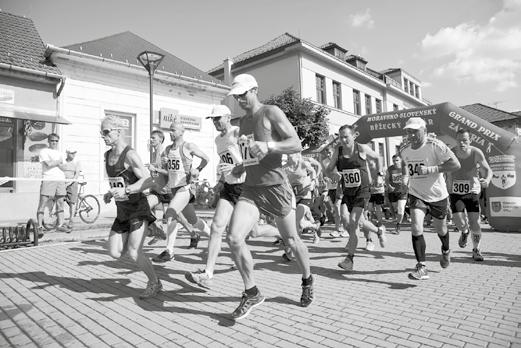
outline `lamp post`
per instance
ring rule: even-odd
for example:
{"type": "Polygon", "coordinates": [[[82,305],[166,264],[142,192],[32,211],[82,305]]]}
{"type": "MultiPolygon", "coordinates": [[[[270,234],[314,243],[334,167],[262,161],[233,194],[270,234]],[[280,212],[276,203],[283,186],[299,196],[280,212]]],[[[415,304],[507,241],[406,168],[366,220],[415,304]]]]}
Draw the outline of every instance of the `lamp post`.
{"type": "MultiPolygon", "coordinates": [[[[149,137],[153,130],[153,76],[155,71],[161,62],[165,55],[158,53],[149,51],[145,51],[140,53],[137,58],[139,61],[147,71],[149,75],[150,95],[150,99],[149,132],[149,137]]],[[[150,149],[150,160],[152,160],[152,149],[150,149]]]]}

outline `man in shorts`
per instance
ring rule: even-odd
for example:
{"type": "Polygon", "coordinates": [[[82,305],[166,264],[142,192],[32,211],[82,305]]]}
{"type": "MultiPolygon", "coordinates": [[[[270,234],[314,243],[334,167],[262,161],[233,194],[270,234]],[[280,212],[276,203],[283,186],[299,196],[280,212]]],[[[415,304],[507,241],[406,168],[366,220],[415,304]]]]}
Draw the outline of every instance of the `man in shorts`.
{"type": "Polygon", "coordinates": [[[210,233],[210,229],[202,219],[197,217],[195,210],[192,204],[195,199],[195,194],[191,184],[193,179],[198,177],[201,170],[207,165],[209,158],[195,143],[185,142],[183,137],[185,130],[184,125],[178,121],[174,121],[170,127],[170,135],[173,143],[166,148],[162,156],[162,172],[156,169],[159,173],[168,175],[168,186],[171,190],[172,198],[166,211],[167,223],[167,244],[165,250],[151,260],[155,262],[166,262],[174,259],[174,246],[178,230],[177,227],[178,222],[182,224],[188,231],[191,235],[190,247],[196,247],[200,237],[199,233],[194,230],[194,227],[208,234],[210,233]],[[198,168],[193,168],[193,157],[199,158],[200,162],[198,168]],[[185,218],[188,224],[184,222],[185,218]]]}
{"type": "Polygon", "coordinates": [[[233,95],[246,114],[241,116],[239,144],[243,161],[243,165],[234,169],[232,173],[237,176],[246,170],[246,179],[239,199],[232,215],[228,238],[234,261],[242,277],[245,288],[240,304],[231,315],[236,321],[247,316],[253,307],[260,305],[265,299],[256,286],[253,276],[253,262],[251,254],[245,242],[245,238],[259,219],[259,212],[273,216],[285,244],[291,248],[302,273],[302,293],[299,305],[306,307],[312,303],[314,297],[312,276],[310,271],[308,251],[297,232],[295,212],[295,199],[282,166],[281,154],[290,154],[302,151],[301,143],[295,130],[283,112],[276,106],[262,104],[257,97],[258,84],[254,77],[247,74],[240,74],[234,78],[229,95],[233,95]]]}
{"type": "MultiPolygon", "coordinates": [[[[64,173],[66,179],[74,180],[78,179],[81,173],[81,165],[79,161],[75,158],[77,151],[74,149],[68,148],[66,152],[66,158],[64,163],[60,167],[64,173]]],[[[73,224],[73,217],[78,198],[79,184],[78,181],[66,182],[66,199],[68,203],[69,207],[69,221],[68,228],[72,230],[73,224]]]]}
{"type": "Polygon", "coordinates": [[[388,168],[386,178],[386,184],[388,192],[389,201],[390,203],[396,218],[396,226],[395,224],[394,234],[400,234],[400,225],[402,224],[405,212],[405,208],[407,201],[407,187],[402,184],[402,164],[401,157],[397,154],[392,156],[393,164],[388,168]]]}
{"type": "MultiPolygon", "coordinates": [[[[185,278],[191,282],[208,289],[211,287],[216,261],[221,248],[222,236],[231,218],[235,206],[238,200],[242,190],[242,184],[245,179],[245,173],[237,177],[231,173],[232,169],[242,163],[242,158],[238,143],[239,127],[230,125],[231,111],[226,105],[216,105],[213,109],[211,115],[205,118],[212,119],[214,126],[220,133],[215,139],[216,146],[220,161],[217,169],[219,180],[215,188],[219,193],[219,197],[212,222],[208,246],[208,252],[205,269],[194,272],[189,272],[185,273],[185,278]]],[[[256,224],[253,228],[252,234],[255,236],[261,235],[266,236],[267,231],[271,229],[271,235],[278,235],[276,228],[268,224],[262,225],[256,224]]]]}
{"type": "Polygon", "coordinates": [[[155,220],[146,197],[141,191],[141,186],[147,178],[148,174],[138,154],[125,142],[125,125],[124,120],[116,116],[107,116],[102,121],[100,134],[106,145],[112,148],[105,153],[105,165],[111,189],[104,196],[105,203],[109,203],[113,197],[117,207],[117,216],[111,228],[109,236],[109,252],[112,257],[118,259],[127,254],[147,276],[148,282],[145,291],[140,295],[141,299],[151,298],[159,293],[162,289],[162,285],[155,272],[152,264],[143,251],[143,244],[148,224],[155,220]]]}
{"type": "Polygon", "coordinates": [[[57,231],[69,233],[71,231],[64,223],[64,213],[63,209],[64,199],[66,195],[66,186],[64,181],[65,177],[64,173],[60,167],[65,162],[62,153],[58,151],[59,135],[55,133],[48,134],[48,141],[49,147],[42,149],[39,154],[39,160],[42,165],[42,181],[40,189],[40,197],[37,211],[38,235],[39,239],[43,237],[43,223],[44,209],[50,199],[56,198],[58,226],[57,231]]]}
{"type": "Polygon", "coordinates": [[[385,226],[377,227],[364,217],[370,195],[370,186],[372,181],[369,166],[369,162],[376,162],[375,167],[381,172],[381,165],[380,158],[368,145],[360,144],[355,141],[353,128],[348,125],[342,125],[339,130],[339,138],[340,142],[334,152],[326,171],[331,173],[335,168],[342,176],[340,180],[343,191],[341,210],[342,221],[349,234],[349,239],[347,245],[347,254],[344,260],[337,264],[339,267],[347,271],[352,271],[354,267],[354,257],[358,242],[358,232],[361,226],[369,246],[372,242],[371,234],[375,233],[378,237],[381,248],[385,247],[386,240],[385,231],[385,226]]]}
{"type": "Polygon", "coordinates": [[[447,268],[450,264],[450,254],[449,235],[446,222],[448,199],[448,193],[443,173],[452,172],[460,168],[460,163],[452,151],[442,141],[427,136],[426,123],[421,117],[411,117],[406,123],[404,128],[408,136],[408,141],[399,149],[402,162],[403,185],[408,185],[408,196],[411,219],[412,243],[417,261],[416,271],[409,273],[409,278],[417,280],[424,280],[429,278],[425,262],[425,255],[426,245],[423,234],[423,226],[425,216],[428,210],[433,219],[433,227],[442,242],[440,262],[441,268],[447,268]]]}
{"type": "Polygon", "coordinates": [[[473,249],[472,258],[476,261],[485,261],[480,250],[481,237],[479,196],[482,188],[487,188],[492,178],[492,171],[486,160],[482,151],[476,147],[471,146],[470,134],[468,130],[459,129],[456,136],[458,142],[457,146],[453,149],[454,154],[460,162],[462,168],[447,175],[447,181],[450,194],[450,202],[454,223],[461,233],[458,243],[461,248],[466,248],[469,231],[469,229],[472,237],[473,249]]]}

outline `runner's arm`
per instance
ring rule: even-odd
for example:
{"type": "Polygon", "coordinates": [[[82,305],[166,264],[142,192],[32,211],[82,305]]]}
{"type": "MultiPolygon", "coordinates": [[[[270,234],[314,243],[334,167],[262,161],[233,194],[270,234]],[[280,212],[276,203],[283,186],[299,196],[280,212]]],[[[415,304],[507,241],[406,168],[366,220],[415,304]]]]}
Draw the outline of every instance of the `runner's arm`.
{"type": "Polygon", "coordinates": [[[267,117],[273,128],[279,136],[281,140],[279,141],[271,141],[267,143],[268,152],[282,154],[289,154],[303,151],[302,148],[301,142],[293,126],[289,121],[283,111],[278,106],[268,106],[267,117]]]}
{"type": "Polygon", "coordinates": [[[478,158],[479,172],[481,176],[480,180],[481,184],[485,187],[489,187],[488,186],[492,178],[493,173],[483,153],[480,149],[477,149],[478,158]]]}
{"type": "Polygon", "coordinates": [[[190,154],[201,159],[199,166],[196,169],[198,173],[197,174],[203,170],[209,162],[209,158],[205,153],[201,151],[197,145],[193,143],[189,143],[187,147],[190,152],[190,154]]]}
{"type": "Polygon", "coordinates": [[[338,151],[338,146],[336,146],[330,161],[326,167],[325,170],[327,174],[332,173],[336,166],[336,164],[338,160],[338,155],[339,149],[338,151]]]}

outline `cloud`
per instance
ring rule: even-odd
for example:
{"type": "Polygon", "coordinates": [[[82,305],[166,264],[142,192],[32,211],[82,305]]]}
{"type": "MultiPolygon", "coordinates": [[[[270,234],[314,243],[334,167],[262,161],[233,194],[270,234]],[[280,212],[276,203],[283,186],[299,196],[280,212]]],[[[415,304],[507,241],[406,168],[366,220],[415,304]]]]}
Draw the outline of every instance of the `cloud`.
{"type": "Polygon", "coordinates": [[[491,17],[486,24],[480,25],[472,22],[462,23],[454,27],[446,27],[433,34],[427,34],[421,42],[423,53],[443,61],[439,67],[434,71],[437,76],[450,78],[458,80],[468,80],[480,83],[489,83],[490,87],[500,92],[512,88],[518,87],[521,76],[521,20],[521,0],[504,0],[502,9],[491,17]]]}
{"type": "Polygon", "coordinates": [[[350,23],[352,27],[359,28],[364,27],[369,28],[373,28],[374,26],[374,21],[372,18],[369,7],[365,11],[356,13],[351,15],[349,15],[349,23],[350,23]]]}

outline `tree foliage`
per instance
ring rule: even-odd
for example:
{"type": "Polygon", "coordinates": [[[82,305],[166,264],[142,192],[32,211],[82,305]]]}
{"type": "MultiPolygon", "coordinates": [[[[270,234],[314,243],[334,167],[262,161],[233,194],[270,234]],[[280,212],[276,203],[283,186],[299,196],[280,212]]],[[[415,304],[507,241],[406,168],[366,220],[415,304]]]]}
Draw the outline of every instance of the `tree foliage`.
{"type": "Polygon", "coordinates": [[[328,136],[329,130],[326,116],[329,114],[329,109],[321,105],[314,104],[309,98],[301,99],[299,94],[292,87],[285,89],[279,96],[271,96],[262,103],[275,105],[279,107],[286,115],[291,123],[295,128],[301,140],[303,148],[314,148],[322,145],[328,136]]]}

